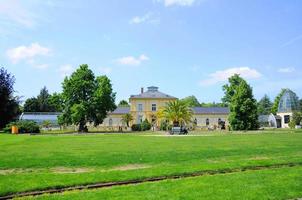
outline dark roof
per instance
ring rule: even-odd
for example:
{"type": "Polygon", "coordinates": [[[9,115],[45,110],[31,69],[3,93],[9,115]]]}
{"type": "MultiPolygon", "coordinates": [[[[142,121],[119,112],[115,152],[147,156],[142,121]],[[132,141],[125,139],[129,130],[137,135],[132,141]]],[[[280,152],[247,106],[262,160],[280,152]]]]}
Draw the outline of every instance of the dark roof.
{"type": "Polygon", "coordinates": [[[134,98],[143,99],[147,98],[162,99],[177,99],[177,98],[161,92],[159,90],[158,92],[158,87],[152,86],[147,88],[149,89],[145,92],[137,95],[131,95],[130,98],[134,98]]]}
{"type": "Polygon", "coordinates": [[[229,114],[229,112],[230,112],[228,107],[193,107],[192,109],[194,114],[229,114]]]}
{"type": "Polygon", "coordinates": [[[109,114],[126,114],[130,113],[130,107],[117,107],[114,111],[109,114]]]}

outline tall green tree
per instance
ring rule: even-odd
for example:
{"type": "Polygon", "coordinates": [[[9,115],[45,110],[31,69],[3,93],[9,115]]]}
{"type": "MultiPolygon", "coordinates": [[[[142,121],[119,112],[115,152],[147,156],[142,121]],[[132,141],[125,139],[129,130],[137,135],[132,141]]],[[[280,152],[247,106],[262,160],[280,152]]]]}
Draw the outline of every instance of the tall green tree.
{"type": "Polygon", "coordinates": [[[45,85],[40,91],[39,95],[37,96],[37,100],[39,104],[39,112],[46,112],[50,111],[49,99],[50,95],[45,85]]]}
{"type": "Polygon", "coordinates": [[[66,77],[63,83],[63,92],[62,94],[64,103],[64,107],[63,114],[59,118],[60,124],[75,124],[79,126],[79,132],[86,132],[87,128],[86,123],[94,123],[95,126],[102,123],[106,117],[108,112],[112,111],[116,108],[115,101],[115,94],[112,89],[112,85],[110,81],[107,76],[103,76],[95,77],[93,72],[89,69],[88,65],[84,64],[79,67],[70,77],[66,77]]]}
{"type": "Polygon", "coordinates": [[[252,88],[248,85],[246,81],[237,74],[229,78],[229,84],[224,85],[223,88],[225,95],[223,98],[223,101],[229,104],[230,109],[229,120],[232,130],[254,130],[259,127],[258,120],[257,106],[257,102],[253,95],[252,88]]]}
{"type": "Polygon", "coordinates": [[[26,99],[25,104],[24,102],[24,106],[23,108],[24,112],[40,112],[40,105],[36,97],[34,97],[26,99]]]}
{"type": "Polygon", "coordinates": [[[63,102],[64,104],[62,94],[58,93],[53,93],[53,94],[49,96],[48,101],[49,107],[51,112],[62,112],[63,110],[63,102]]]}
{"type": "Polygon", "coordinates": [[[63,108],[63,102],[62,95],[58,93],[50,94],[49,93],[46,87],[43,87],[37,97],[28,98],[25,102],[24,105],[24,112],[61,112],[63,108]]]}
{"type": "Polygon", "coordinates": [[[158,118],[162,119],[167,120],[175,126],[183,125],[183,124],[191,122],[192,117],[193,113],[190,107],[185,102],[178,100],[174,101],[172,101],[167,104],[163,109],[158,112],[158,118]]]}
{"type": "Polygon", "coordinates": [[[273,104],[271,111],[271,113],[276,114],[278,111],[279,104],[280,100],[284,93],[285,93],[286,89],[282,88],[280,92],[276,97],[273,104]]]}
{"type": "Polygon", "coordinates": [[[125,100],[121,100],[118,105],[118,107],[130,107],[129,103],[127,103],[129,102],[125,100]]]}
{"type": "Polygon", "coordinates": [[[193,95],[191,96],[186,97],[180,100],[185,103],[190,107],[199,107],[200,105],[200,104],[197,98],[193,95]]]}
{"type": "Polygon", "coordinates": [[[259,101],[257,106],[258,108],[258,114],[261,115],[269,115],[271,113],[272,107],[273,104],[268,96],[268,95],[265,94],[263,98],[259,101]]]}
{"type": "Polygon", "coordinates": [[[15,80],[14,76],[7,72],[4,68],[0,68],[0,129],[1,129],[18,115],[20,111],[19,108],[19,98],[14,96],[14,86],[15,80]]]}

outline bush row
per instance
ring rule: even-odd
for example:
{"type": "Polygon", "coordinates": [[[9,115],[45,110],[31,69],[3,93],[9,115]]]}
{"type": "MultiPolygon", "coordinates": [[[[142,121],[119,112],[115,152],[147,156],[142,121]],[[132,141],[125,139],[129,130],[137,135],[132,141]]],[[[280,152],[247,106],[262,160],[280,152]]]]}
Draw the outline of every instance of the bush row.
{"type": "Polygon", "coordinates": [[[6,125],[6,127],[2,130],[7,133],[11,133],[11,130],[12,126],[17,126],[19,131],[19,133],[40,133],[40,129],[37,123],[33,121],[19,121],[15,122],[12,122],[6,125]]]}
{"type": "Polygon", "coordinates": [[[151,125],[146,118],[141,124],[133,124],[131,127],[132,131],[146,131],[151,129],[151,125]]]}

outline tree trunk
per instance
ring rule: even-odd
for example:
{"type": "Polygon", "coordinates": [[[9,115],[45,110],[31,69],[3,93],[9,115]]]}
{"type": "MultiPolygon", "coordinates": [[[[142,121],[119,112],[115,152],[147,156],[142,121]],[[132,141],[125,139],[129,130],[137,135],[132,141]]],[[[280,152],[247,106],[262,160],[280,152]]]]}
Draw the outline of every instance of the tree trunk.
{"type": "Polygon", "coordinates": [[[85,122],[83,121],[81,121],[79,125],[79,127],[78,132],[83,133],[87,133],[88,131],[88,129],[85,122]]]}

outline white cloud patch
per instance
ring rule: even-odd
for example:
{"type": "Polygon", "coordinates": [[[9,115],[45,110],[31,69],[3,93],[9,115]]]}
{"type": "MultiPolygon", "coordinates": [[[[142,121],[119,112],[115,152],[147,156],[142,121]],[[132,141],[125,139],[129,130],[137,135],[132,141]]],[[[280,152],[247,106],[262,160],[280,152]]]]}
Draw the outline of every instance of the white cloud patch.
{"type": "Polygon", "coordinates": [[[227,81],[229,77],[233,76],[235,74],[239,74],[242,78],[249,79],[257,79],[261,77],[263,75],[256,70],[248,67],[234,67],[236,68],[231,68],[219,71],[217,71],[211,74],[209,74],[209,78],[204,80],[200,81],[200,85],[203,86],[208,86],[216,84],[220,82],[222,82],[227,81]]]}
{"type": "Polygon", "coordinates": [[[279,68],[278,71],[280,73],[291,73],[295,72],[295,68],[291,67],[288,67],[284,68],[279,68]]]}
{"type": "Polygon", "coordinates": [[[140,24],[144,23],[155,24],[159,24],[160,22],[160,18],[154,13],[150,12],[142,16],[136,16],[132,18],[129,22],[129,24],[140,24]]]}
{"type": "Polygon", "coordinates": [[[141,55],[140,56],[136,58],[132,56],[128,56],[120,58],[119,58],[116,60],[118,64],[125,65],[133,66],[137,66],[141,65],[142,62],[145,61],[149,60],[149,58],[143,54],[141,55]]]}
{"type": "Polygon", "coordinates": [[[63,77],[70,76],[74,70],[75,69],[71,66],[73,65],[67,64],[60,66],[60,69],[59,67],[58,71],[61,75],[63,77]]]}
{"type": "Polygon", "coordinates": [[[195,0],[156,0],[159,2],[163,2],[166,7],[173,6],[191,6],[197,1],[195,0]]]}
{"type": "Polygon", "coordinates": [[[34,14],[30,12],[21,4],[20,0],[4,0],[0,1],[0,21],[5,21],[6,23],[10,23],[27,27],[28,28],[30,28],[34,26],[35,25],[35,21],[34,18],[35,18],[34,14]]]}
{"type": "Polygon", "coordinates": [[[101,73],[107,75],[111,73],[112,69],[109,67],[100,67],[99,69],[101,73]]]}
{"type": "Polygon", "coordinates": [[[49,56],[51,52],[52,51],[48,48],[44,47],[37,43],[32,43],[31,45],[27,46],[20,46],[15,48],[9,49],[6,52],[6,54],[10,61],[15,64],[19,62],[20,61],[24,60],[30,63],[34,62],[33,59],[39,56],[49,56]]]}
{"type": "Polygon", "coordinates": [[[42,69],[46,69],[50,66],[47,64],[40,64],[36,65],[33,65],[34,68],[44,70],[42,69]]]}

